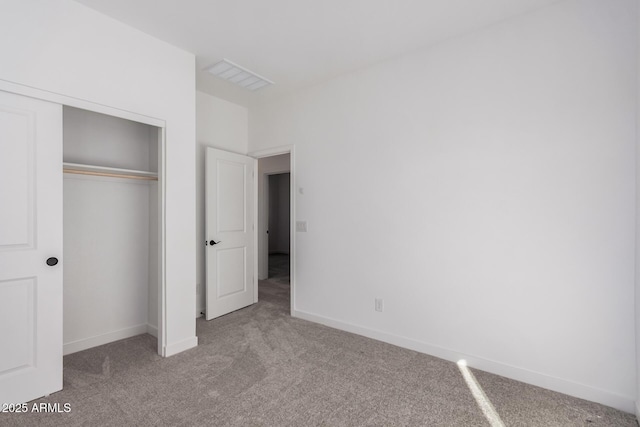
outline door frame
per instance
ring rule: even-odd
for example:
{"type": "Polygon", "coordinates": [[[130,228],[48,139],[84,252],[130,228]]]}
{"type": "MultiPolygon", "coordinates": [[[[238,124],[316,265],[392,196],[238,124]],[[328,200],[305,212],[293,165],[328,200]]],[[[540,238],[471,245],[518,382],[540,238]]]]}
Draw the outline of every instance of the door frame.
{"type": "MultiPolygon", "coordinates": [[[[290,314],[293,315],[296,311],[296,267],[296,234],[295,230],[296,218],[296,194],[295,153],[295,145],[285,145],[266,149],[258,150],[248,153],[249,156],[259,159],[284,154],[290,154],[290,171],[286,171],[290,173],[290,314]]],[[[255,263],[254,268],[256,272],[256,279],[258,272],[258,263],[259,257],[263,254],[259,247],[258,238],[258,227],[256,227],[254,232],[255,246],[255,263]]],[[[256,178],[255,204],[259,207],[257,180],[256,178]]],[[[258,300],[258,286],[255,287],[255,299],[258,300]]],[[[260,218],[256,214],[256,224],[260,218]]]]}
{"type": "Polygon", "coordinates": [[[116,117],[153,126],[159,128],[158,154],[159,158],[158,166],[159,208],[158,228],[159,234],[158,239],[160,256],[159,265],[158,314],[157,351],[160,356],[166,357],[167,330],[166,323],[166,202],[166,120],[160,119],[96,103],[86,100],[72,97],[11,82],[4,80],[0,80],[0,90],[11,93],[50,102],[116,117]]]}

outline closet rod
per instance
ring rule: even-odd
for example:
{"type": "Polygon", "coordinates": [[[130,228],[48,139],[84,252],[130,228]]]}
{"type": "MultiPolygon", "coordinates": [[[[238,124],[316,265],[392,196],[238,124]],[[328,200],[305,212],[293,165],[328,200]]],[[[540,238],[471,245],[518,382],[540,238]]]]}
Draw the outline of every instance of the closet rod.
{"type": "Polygon", "coordinates": [[[159,177],[151,176],[144,176],[124,174],[104,172],[86,171],[82,170],[70,169],[63,169],[63,173],[86,175],[97,176],[119,178],[133,179],[144,180],[152,180],[157,181],[159,177]]]}

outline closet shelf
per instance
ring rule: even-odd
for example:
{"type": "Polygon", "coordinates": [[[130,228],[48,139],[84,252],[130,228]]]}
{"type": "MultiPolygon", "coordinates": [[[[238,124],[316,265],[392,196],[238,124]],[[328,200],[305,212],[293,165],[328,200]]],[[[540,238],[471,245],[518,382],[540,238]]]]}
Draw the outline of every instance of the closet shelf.
{"type": "Polygon", "coordinates": [[[81,164],[63,162],[63,173],[97,176],[145,180],[158,180],[158,174],[154,172],[108,167],[82,164],[81,164]]]}

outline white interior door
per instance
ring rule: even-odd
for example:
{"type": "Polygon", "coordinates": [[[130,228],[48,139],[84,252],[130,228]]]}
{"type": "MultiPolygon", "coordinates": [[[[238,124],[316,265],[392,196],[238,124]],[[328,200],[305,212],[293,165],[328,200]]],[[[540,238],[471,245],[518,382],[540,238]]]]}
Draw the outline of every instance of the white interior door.
{"type": "Polygon", "coordinates": [[[256,159],[207,147],[206,158],[206,237],[206,319],[210,320],[257,302],[257,287],[254,276],[254,214],[255,210],[254,189],[254,170],[256,166],[256,159]]]}
{"type": "Polygon", "coordinates": [[[62,109],[60,105],[7,93],[0,91],[0,337],[2,341],[0,353],[0,403],[23,403],[62,389],[62,314],[63,300],[62,277],[62,253],[62,109]]]}

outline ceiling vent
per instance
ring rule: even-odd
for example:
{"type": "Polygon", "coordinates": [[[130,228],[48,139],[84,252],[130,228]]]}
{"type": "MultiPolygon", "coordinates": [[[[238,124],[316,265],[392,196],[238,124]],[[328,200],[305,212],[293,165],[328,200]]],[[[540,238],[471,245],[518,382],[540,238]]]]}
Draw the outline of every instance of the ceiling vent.
{"type": "Polygon", "coordinates": [[[205,69],[208,72],[220,78],[224,79],[249,90],[254,91],[275,83],[234,63],[224,58],[223,60],[205,69]]]}

